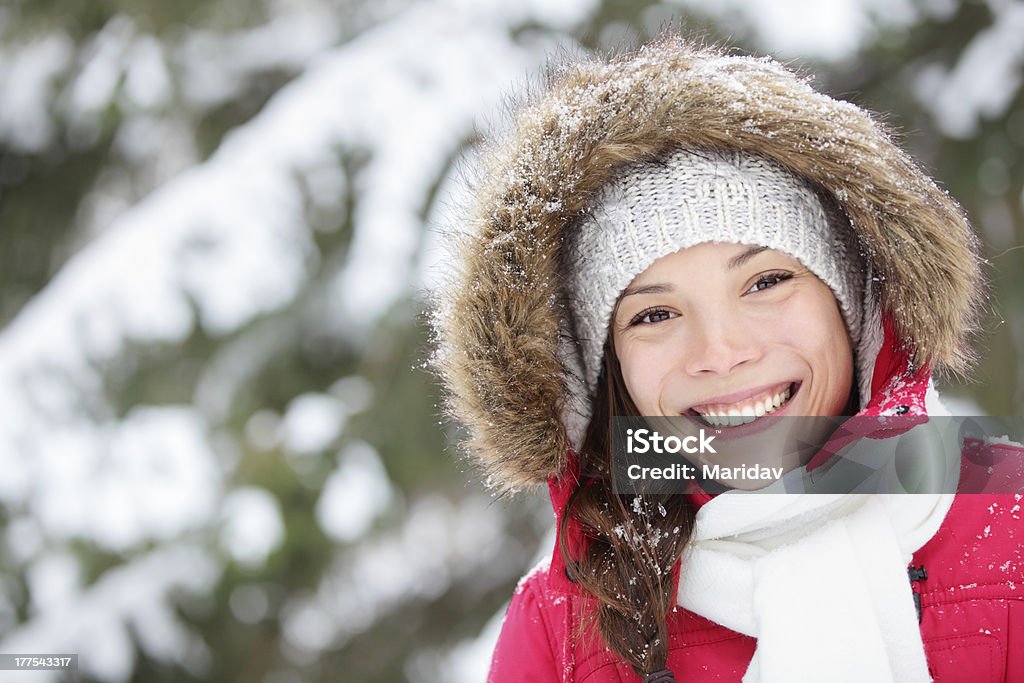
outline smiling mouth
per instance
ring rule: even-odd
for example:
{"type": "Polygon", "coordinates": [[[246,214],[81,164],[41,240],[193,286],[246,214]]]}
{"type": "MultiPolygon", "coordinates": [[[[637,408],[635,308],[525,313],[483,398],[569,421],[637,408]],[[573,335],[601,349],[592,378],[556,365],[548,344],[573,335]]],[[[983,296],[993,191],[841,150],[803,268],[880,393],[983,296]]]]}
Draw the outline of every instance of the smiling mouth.
{"type": "Polygon", "coordinates": [[[727,404],[720,403],[695,405],[683,414],[694,418],[708,426],[717,428],[737,426],[753,422],[765,416],[770,415],[780,410],[790,402],[799,390],[801,382],[792,382],[788,384],[781,384],[766,391],[738,402],[727,404]]]}

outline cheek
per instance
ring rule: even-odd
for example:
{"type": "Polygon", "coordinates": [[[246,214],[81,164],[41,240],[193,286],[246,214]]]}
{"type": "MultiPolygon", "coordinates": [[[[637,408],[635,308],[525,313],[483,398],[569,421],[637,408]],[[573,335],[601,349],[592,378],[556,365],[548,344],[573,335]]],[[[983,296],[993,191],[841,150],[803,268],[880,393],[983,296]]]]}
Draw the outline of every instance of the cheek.
{"type": "Polygon", "coordinates": [[[853,381],[853,356],[849,338],[839,309],[829,290],[826,295],[810,298],[799,311],[794,311],[784,327],[788,345],[799,353],[810,367],[812,373],[814,410],[816,414],[839,414],[845,406],[851,390],[853,381]]]}
{"type": "Polygon", "coordinates": [[[849,347],[849,341],[840,314],[818,308],[804,312],[800,315],[789,316],[783,321],[777,321],[777,331],[789,346],[801,349],[806,353],[815,356],[828,355],[830,350],[835,350],[839,346],[849,347]]]}
{"type": "Polygon", "coordinates": [[[663,352],[654,345],[642,344],[634,344],[619,352],[619,361],[624,382],[632,400],[643,415],[657,415],[660,401],[660,390],[663,385],[665,361],[663,352]]]}

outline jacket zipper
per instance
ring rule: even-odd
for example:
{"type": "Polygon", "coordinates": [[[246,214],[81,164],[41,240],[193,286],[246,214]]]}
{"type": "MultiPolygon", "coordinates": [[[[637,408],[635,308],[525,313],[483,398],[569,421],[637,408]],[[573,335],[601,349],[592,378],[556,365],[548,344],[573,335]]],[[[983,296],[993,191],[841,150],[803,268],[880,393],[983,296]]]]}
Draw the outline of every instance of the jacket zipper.
{"type": "Polygon", "coordinates": [[[927,579],[928,577],[924,564],[918,567],[911,565],[908,569],[908,576],[910,581],[919,624],[921,623],[922,619],[921,589],[918,583],[927,579]]]}

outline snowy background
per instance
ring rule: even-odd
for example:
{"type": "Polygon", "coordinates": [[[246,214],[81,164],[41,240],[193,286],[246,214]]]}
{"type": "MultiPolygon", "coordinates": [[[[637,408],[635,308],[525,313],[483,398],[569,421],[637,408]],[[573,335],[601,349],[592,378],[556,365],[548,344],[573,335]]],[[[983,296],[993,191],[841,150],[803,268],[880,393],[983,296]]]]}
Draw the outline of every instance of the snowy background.
{"type": "MultiPolygon", "coordinates": [[[[632,46],[672,23],[757,53],[770,53],[814,75],[820,88],[885,113],[907,146],[966,207],[983,237],[993,292],[977,374],[944,387],[962,409],[1008,416],[1024,412],[1024,3],[1007,0],[837,0],[810,11],[799,0],[679,0],[671,2],[452,0],[283,0],[156,3],[7,0],[0,13],[0,653],[80,653],[81,681],[481,681],[514,581],[550,548],[551,509],[541,494],[512,503],[494,501],[448,446],[451,430],[439,421],[436,390],[426,372],[422,293],[436,277],[441,248],[434,232],[458,197],[458,162],[479,126],[494,121],[504,94],[536,72],[550,52],[632,46]]],[[[0,674],[0,680],[57,681],[57,673],[0,674]]]]}

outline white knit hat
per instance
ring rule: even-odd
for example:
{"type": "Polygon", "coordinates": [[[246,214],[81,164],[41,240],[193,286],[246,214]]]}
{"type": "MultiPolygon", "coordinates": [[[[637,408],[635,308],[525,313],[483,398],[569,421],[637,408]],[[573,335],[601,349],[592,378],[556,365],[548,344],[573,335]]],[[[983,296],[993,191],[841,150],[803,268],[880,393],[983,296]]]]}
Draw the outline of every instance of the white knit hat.
{"type": "Polygon", "coordinates": [[[662,162],[631,166],[603,189],[594,210],[575,232],[568,249],[570,276],[569,301],[586,389],[593,396],[599,373],[611,315],[618,297],[633,279],[661,257],[704,242],[739,243],[772,248],[796,258],[834,291],[856,354],[860,352],[865,320],[866,265],[848,221],[838,210],[823,203],[808,183],[777,164],[763,157],[737,152],[723,153],[680,150],[662,162]]]}

